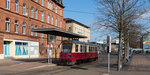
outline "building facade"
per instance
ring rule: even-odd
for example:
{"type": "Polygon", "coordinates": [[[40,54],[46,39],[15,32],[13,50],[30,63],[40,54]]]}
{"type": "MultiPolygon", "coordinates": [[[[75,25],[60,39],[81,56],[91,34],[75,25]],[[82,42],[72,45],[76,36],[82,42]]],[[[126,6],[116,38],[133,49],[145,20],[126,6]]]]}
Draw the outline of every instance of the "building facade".
{"type": "Polygon", "coordinates": [[[90,42],[91,37],[91,33],[89,28],[91,28],[81,23],[69,18],[65,18],[64,20],[66,21],[66,31],[67,31],[81,35],[83,35],[87,37],[88,38],[80,38],[79,41],[88,42],[90,42]]]}
{"type": "Polygon", "coordinates": [[[143,50],[144,54],[146,51],[150,51],[150,33],[146,33],[148,34],[143,35],[142,42],[143,50]]]}
{"type": "Polygon", "coordinates": [[[64,6],[63,5],[62,0],[0,0],[0,59],[7,58],[7,57],[20,58],[32,58],[47,57],[48,52],[47,49],[47,43],[52,51],[50,55],[54,57],[56,53],[58,58],[59,56],[60,49],[58,48],[57,51],[54,51],[55,45],[55,41],[57,40],[56,44],[59,46],[60,43],[62,39],[62,37],[54,36],[50,35],[49,38],[49,40],[47,40],[47,35],[45,34],[38,33],[30,31],[33,29],[44,28],[56,28],[60,29],[65,30],[65,23],[63,19],[63,10],[64,6]]]}

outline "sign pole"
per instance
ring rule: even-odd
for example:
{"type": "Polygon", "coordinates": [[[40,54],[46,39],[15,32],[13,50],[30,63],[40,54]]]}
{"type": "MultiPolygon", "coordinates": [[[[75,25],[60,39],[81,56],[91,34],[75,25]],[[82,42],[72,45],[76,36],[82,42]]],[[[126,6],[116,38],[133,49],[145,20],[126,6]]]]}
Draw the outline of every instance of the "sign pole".
{"type": "Polygon", "coordinates": [[[108,74],[110,71],[110,59],[111,47],[111,37],[109,36],[107,36],[107,46],[108,58],[108,74]]]}

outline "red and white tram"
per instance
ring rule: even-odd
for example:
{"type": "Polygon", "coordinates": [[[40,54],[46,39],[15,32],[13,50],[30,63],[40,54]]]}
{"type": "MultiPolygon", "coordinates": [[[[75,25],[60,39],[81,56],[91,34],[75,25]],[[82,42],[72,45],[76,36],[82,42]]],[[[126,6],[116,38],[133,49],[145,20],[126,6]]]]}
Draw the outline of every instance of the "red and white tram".
{"type": "Polygon", "coordinates": [[[66,40],[62,41],[62,50],[60,54],[59,64],[72,64],[79,63],[83,61],[95,60],[98,59],[98,55],[97,50],[98,49],[97,45],[89,43],[82,42],[78,41],[70,40],[66,40]]]}

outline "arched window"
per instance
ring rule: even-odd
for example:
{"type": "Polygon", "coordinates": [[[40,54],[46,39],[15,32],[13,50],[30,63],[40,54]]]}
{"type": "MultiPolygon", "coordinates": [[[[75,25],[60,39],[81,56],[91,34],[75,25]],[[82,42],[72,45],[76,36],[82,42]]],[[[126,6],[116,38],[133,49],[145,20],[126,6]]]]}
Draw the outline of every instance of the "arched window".
{"type": "Polygon", "coordinates": [[[26,5],[27,4],[23,3],[23,15],[26,15],[26,5]]]}
{"type": "MultiPolygon", "coordinates": [[[[31,30],[34,28],[33,24],[31,24],[31,30]]],[[[33,32],[31,31],[31,35],[33,36],[33,32]]]]}
{"type": "Polygon", "coordinates": [[[35,18],[38,19],[38,9],[36,9],[35,12],[35,18]]]}
{"type": "Polygon", "coordinates": [[[17,14],[19,9],[19,4],[18,0],[15,0],[15,10],[17,14]]]}
{"type": "Polygon", "coordinates": [[[57,27],[57,19],[56,17],[55,24],[57,27]]]}
{"type": "Polygon", "coordinates": [[[6,32],[10,32],[10,19],[8,18],[6,18],[6,22],[5,27],[6,32]]]}
{"type": "Polygon", "coordinates": [[[35,8],[31,7],[31,16],[33,19],[34,15],[34,9],[35,8]]]}
{"type": "Polygon", "coordinates": [[[18,33],[19,29],[19,24],[17,20],[15,20],[15,33],[18,33]]]}
{"type": "Polygon", "coordinates": [[[6,9],[10,10],[10,0],[6,0],[6,9]]]}
{"type": "Polygon", "coordinates": [[[50,19],[50,15],[48,15],[47,19],[47,23],[49,23],[50,19]]]}
{"type": "Polygon", "coordinates": [[[52,25],[54,20],[53,19],[53,15],[51,18],[51,23],[52,25]]]}
{"type": "Polygon", "coordinates": [[[22,27],[23,31],[24,36],[26,33],[26,24],[27,23],[23,22],[23,29],[22,27]]]}

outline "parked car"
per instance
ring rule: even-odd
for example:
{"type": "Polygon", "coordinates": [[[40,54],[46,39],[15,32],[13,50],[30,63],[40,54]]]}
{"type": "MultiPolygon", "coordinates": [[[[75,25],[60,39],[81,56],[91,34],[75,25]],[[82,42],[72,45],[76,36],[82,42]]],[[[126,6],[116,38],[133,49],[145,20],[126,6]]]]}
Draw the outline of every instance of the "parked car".
{"type": "Polygon", "coordinates": [[[149,52],[147,49],[146,54],[150,54],[150,50],[149,52]]]}
{"type": "Polygon", "coordinates": [[[135,54],[141,54],[143,52],[141,51],[135,51],[135,54]]]}

